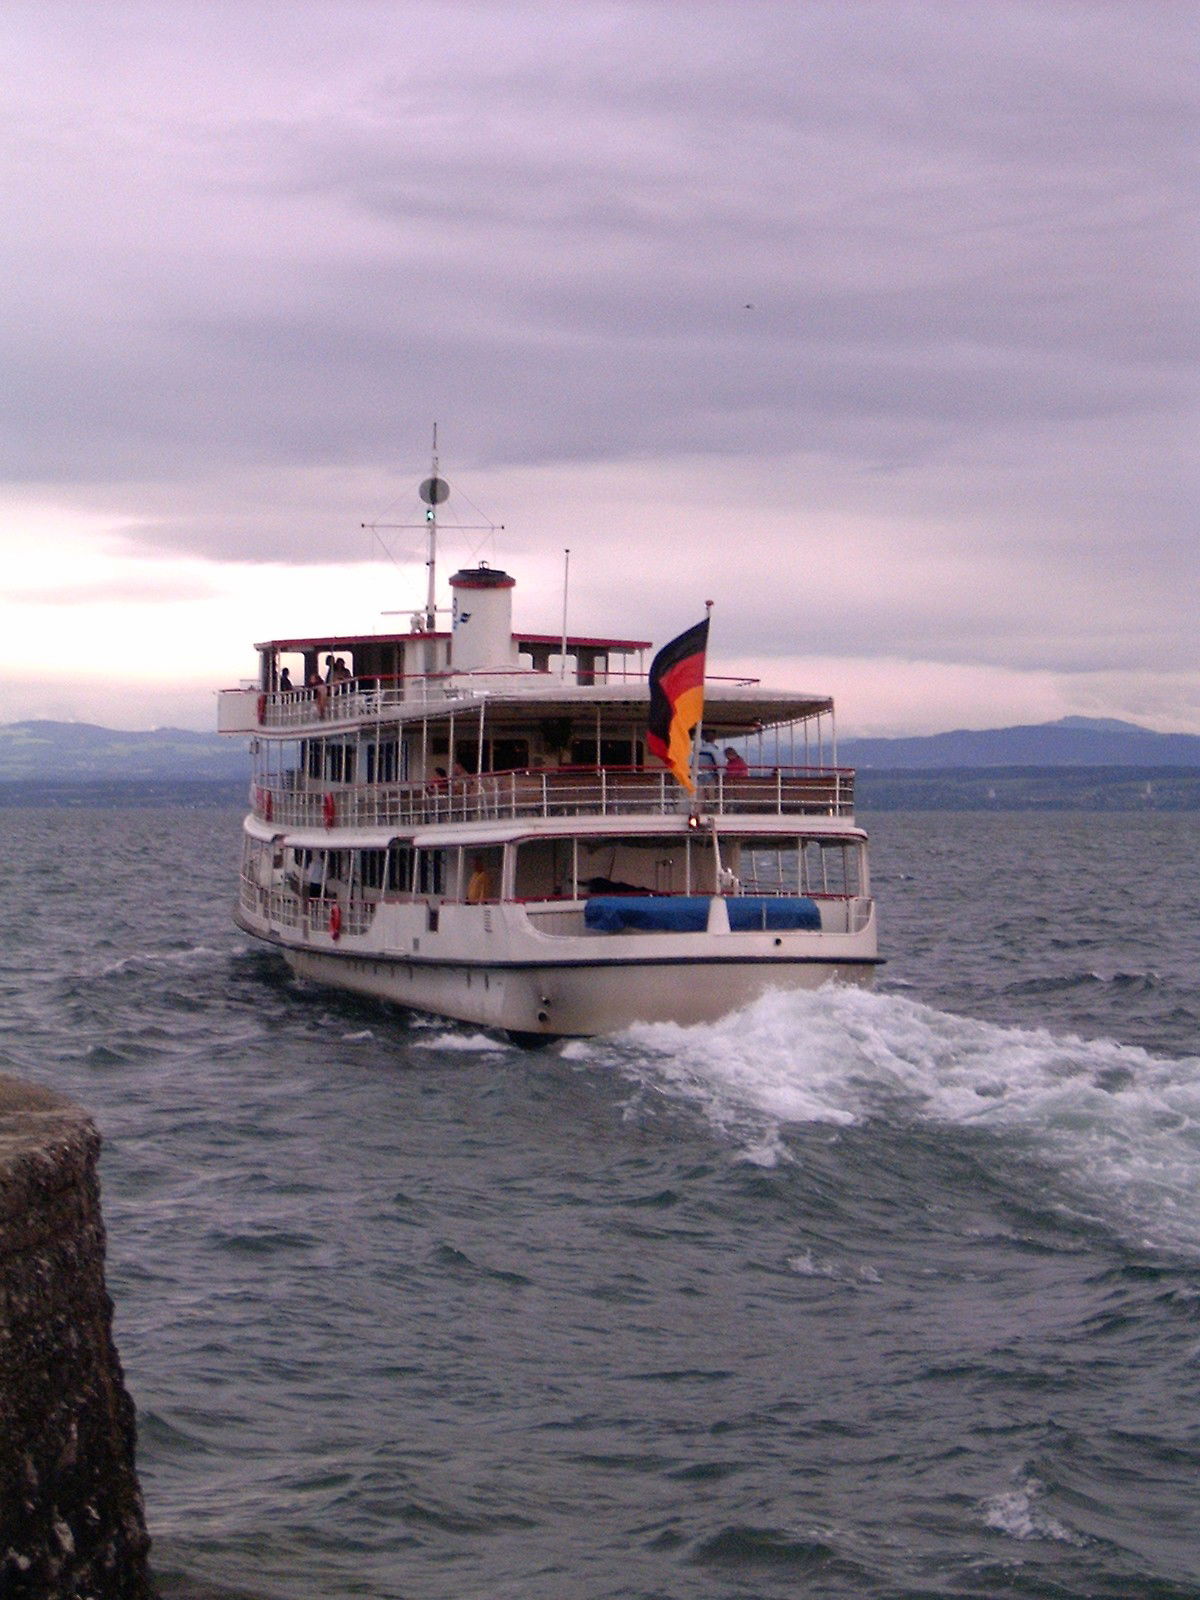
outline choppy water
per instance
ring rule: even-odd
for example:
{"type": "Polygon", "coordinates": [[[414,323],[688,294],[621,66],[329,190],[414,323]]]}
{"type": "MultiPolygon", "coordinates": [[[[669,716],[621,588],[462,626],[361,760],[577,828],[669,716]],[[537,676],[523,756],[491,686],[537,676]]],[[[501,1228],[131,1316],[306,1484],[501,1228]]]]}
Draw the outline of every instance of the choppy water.
{"type": "Polygon", "coordinates": [[[716,1028],[654,1028],[529,1056],[477,1034],[297,986],[227,921],[239,818],[228,812],[25,812],[5,811],[7,912],[0,940],[0,1067],[62,1088],[93,1110],[106,1139],[102,1170],[118,1341],[140,1419],[140,1472],[165,1596],[190,1596],[703,1600],[731,1597],[1200,1596],[1200,823],[1188,817],[879,815],[872,823],[889,964],[879,989],[768,999],[716,1028]]]}

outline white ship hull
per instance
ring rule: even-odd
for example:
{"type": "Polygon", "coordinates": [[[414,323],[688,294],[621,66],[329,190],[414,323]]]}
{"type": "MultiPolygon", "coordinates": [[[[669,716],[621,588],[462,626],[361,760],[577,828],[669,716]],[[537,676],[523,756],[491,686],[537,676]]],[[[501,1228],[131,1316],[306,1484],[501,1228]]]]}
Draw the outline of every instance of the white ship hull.
{"type": "MultiPolygon", "coordinates": [[[[873,915],[855,933],[797,932],[715,932],[556,936],[537,933],[525,908],[442,906],[437,933],[428,933],[428,906],[389,907],[390,933],[341,936],[273,930],[260,919],[238,914],[241,927],[279,947],[294,973],[301,978],[441,1016],[503,1031],[523,1040],[602,1035],[640,1023],[672,1022],[683,1025],[711,1022],[744,1007],[770,990],[810,990],[829,982],[870,985],[877,961],[873,915]]],[[[581,919],[581,912],[555,910],[550,916],[581,919]]]]}

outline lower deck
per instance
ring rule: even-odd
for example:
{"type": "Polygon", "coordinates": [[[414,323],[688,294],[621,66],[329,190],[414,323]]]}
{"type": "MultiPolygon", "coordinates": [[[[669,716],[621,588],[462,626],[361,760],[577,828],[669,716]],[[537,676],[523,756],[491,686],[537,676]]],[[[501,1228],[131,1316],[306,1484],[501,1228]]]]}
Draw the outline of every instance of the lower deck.
{"type": "Polygon", "coordinates": [[[865,835],[852,827],[802,833],[743,828],[726,833],[683,818],[667,829],[658,819],[618,833],[581,827],[502,837],[450,829],[335,843],[312,835],[264,834],[257,823],[246,828],[237,919],[246,930],[279,946],[300,974],[452,1017],[531,1034],[593,1034],[641,1021],[703,1021],[728,1013],[771,987],[809,987],[832,978],[868,982],[877,959],[874,908],[869,890],[865,835]]]}

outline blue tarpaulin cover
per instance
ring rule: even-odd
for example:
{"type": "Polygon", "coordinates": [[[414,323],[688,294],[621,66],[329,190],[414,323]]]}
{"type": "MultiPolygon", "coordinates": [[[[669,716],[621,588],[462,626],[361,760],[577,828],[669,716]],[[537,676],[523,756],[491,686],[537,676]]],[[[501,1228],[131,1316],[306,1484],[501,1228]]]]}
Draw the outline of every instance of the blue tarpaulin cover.
{"type": "MultiPolygon", "coordinates": [[[[627,931],[691,932],[705,931],[708,924],[710,896],[598,896],[587,900],[585,907],[585,926],[594,931],[612,933],[627,931]]],[[[806,897],[729,896],[725,900],[731,931],[819,930],[821,924],[818,904],[806,897]]]]}

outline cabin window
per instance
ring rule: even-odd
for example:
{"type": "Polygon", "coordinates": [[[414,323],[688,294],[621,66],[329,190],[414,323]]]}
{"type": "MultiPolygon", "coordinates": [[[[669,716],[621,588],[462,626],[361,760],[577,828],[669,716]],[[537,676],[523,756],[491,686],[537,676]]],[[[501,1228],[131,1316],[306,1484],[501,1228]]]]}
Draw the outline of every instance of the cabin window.
{"type": "MultiPolygon", "coordinates": [[[[700,858],[705,847],[711,857],[711,842],[677,834],[669,837],[579,838],[577,875],[580,894],[660,894],[693,892],[692,885],[704,874],[700,858]]],[[[703,892],[711,892],[711,868],[703,892]]]]}
{"type": "MultiPolygon", "coordinates": [[[[861,848],[857,840],[810,838],[792,839],[745,839],[740,842],[737,859],[728,863],[738,875],[744,892],[771,895],[855,896],[861,894],[861,848]]],[[[723,853],[731,854],[731,846],[723,842],[723,853]]]]}
{"type": "Polygon", "coordinates": [[[398,780],[400,763],[398,746],[396,740],[385,740],[377,743],[371,741],[364,748],[365,781],[369,783],[390,783],[398,780]]]}
{"type": "Polygon", "coordinates": [[[386,853],[382,850],[363,849],[360,854],[359,865],[359,881],[364,890],[381,890],[384,885],[386,866],[386,853]]]}
{"type": "Polygon", "coordinates": [[[458,881],[458,898],[470,904],[483,904],[499,899],[501,892],[501,879],[503,864],[503,848],[493,847],[465,847],[460,854],[458,881]]]}
{"type": "Polygon", "coordinates": [[[638,743],[631,739],[601,738],[598,748],[595,737],[572,740],[569,753],[571,764],[583,766],[632,767],[638,764],[638,743]]]}
{"type": "Polygon", "coordinates": [[[417,852],[417,891],[424,895],[442,895],[446,893],[448,851],[442,850],[422,849],[417,852]]]}
{"type": "Polygon", "coordinates": [[[534,900],[577,897],[575,878],[576,842],[569,838],[540,838],[523,841],[517,846],[514,873],[513,896],[519,900],[534,900]]]}
{"type": "Polygon", "coordinates": [[[327,781],[339,783],[350,783],[354,781],[355,759],[356,752],[352,746],[334,743],[324,745],[324,776],[327,781]]]}
{"type": "Polygon", "coordinates": [[[409,845],[394,841],[387,847],[386,860],[386,888],[389,893],[408,893],[412,888],[412,850],[409,845]]]}
{"type": "Polygon", "coordinates": [[[490,749],[490,770],[497,772],[514,771],[526,769],[529,765],[529,748],[528,739],[492,739],[490,749]]]}

